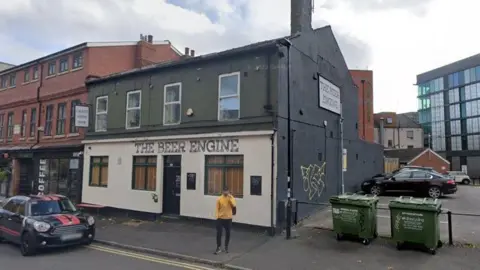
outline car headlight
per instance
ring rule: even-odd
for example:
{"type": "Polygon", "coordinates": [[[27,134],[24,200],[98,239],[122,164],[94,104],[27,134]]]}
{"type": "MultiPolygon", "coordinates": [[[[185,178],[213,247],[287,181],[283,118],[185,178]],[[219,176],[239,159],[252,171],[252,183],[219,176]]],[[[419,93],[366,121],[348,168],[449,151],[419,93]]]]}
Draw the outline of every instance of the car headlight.
{"type": "Polygon", "coordinates": [[[51,228],[50,224],[44,222],[36,221],[33,224],[34,229],[38,232],[46,232],[51,228]]]}
{"type": "Polygon", "coordinates": [[[87,222],[89,226],[91,226],[95,223],[95,219],[91,216],[90,215],[87,219],[87,222]]]}

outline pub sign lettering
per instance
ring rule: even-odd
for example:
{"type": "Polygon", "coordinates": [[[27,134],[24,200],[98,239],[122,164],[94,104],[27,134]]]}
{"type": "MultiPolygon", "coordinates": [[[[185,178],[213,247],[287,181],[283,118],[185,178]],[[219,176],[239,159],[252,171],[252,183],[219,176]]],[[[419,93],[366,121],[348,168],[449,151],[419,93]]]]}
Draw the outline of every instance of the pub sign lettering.
{"type": "Polygon", "coordinates": [[[239,139],[212,139],[210,140],[192,140],[170,141],[148,142],[135,143],[136,151],[137,154],[152,154],[159,153],[157,154],[170,153],[183,153],[187,152],[192,153],[218,152],[221,153],[228,152],[235,153],[239,152],[239,139]]]}

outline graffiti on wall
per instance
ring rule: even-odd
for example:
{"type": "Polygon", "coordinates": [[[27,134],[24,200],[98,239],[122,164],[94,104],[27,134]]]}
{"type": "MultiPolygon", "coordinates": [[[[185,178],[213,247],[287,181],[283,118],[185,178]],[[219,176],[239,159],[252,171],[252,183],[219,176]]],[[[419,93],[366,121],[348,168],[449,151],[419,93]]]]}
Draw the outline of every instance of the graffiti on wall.
{"type": "Polygon", "coordinates": [[[312,199],[320,198],[325,188],[325,184],[324,182],[326,162],[323,162],[320,166],[316,164],[311,164],[307,166],[301,166],[301,170],[303,182],[303,188],[307,195],[309,200],[314,200],[312,199]]]}

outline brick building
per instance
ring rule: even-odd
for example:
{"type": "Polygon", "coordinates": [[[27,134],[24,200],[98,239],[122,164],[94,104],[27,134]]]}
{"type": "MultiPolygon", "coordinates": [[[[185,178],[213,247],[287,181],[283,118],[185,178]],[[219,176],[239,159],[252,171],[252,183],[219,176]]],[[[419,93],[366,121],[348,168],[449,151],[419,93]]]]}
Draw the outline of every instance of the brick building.
{"type": "Polygon", "coordinates": [[[359,117],[358,122],[358,127],[359,137],[364,140],[370,142],[374,142],[374,128],[373,105],[373,71],[369,70],[350,70],[350,73],[358,90],[358,101],[359,99],[358,113],[359,117]]]}
{"type": "Polygon", "coordinates": [[[405,149],[385,149],[384,154],[386,158],[394,159],[398,159],[398,163],[401,167],[406,165],[415,166],[432,167],[436,172],[444,173],[448,171],[450,167],[450,162],[436,152],[429,148],[409,148],[405,149]]]}
{"type": "Polygon", "coordinates": [[[75,106],[87,103],[87,89],[84,84],[87,77],[98,77],[141,67],[159,62],[178,59],[183,55],[167,41],[155,42],[150,35],[137,42],[86,42],[26,63],[0,71],[0,152],[12,169],[9,194],[26,194],[40,191],[60,193],[69,196],[75,200],[80,200],[83,161],[82,163],[84,130],[75,126],[75,106]]]}

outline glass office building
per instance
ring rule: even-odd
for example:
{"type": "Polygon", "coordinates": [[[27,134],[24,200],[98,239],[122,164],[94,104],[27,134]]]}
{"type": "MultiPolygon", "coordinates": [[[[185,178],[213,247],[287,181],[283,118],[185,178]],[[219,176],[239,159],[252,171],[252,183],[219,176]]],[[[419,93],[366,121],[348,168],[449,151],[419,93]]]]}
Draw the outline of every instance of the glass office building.
{"type": "Polygon", "coordinates": [[[439,68],[417,75],[418,95],[418,112],[419,122],[422,126],[426,135],[426,145],[430,145],[432,149],[446,157],[451,163],[452,170],[461,170],[462,165],[467,165],[470,174],[478,174],[480,178],[480,54],[479,54],[439,68]]]}

